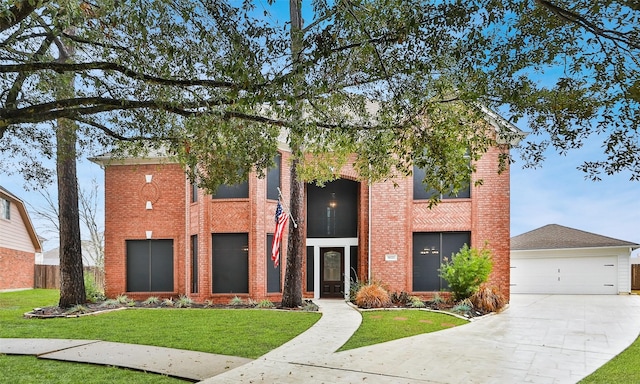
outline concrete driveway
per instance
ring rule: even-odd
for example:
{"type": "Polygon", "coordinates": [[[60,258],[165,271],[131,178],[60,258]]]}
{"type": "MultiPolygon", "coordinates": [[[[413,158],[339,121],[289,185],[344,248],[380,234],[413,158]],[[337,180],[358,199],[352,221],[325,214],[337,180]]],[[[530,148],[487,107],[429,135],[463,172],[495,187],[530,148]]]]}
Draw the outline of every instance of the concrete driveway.
{"type": "MultiPolygon", "coordinates": [[[[635,295],[579,296],[549,295],[512,295],[509,309],[502,313],[479,320],[466,325],[430,334],[426,334],[348,351],[336,353],[316,348],[332,333],[329,327],[319,334],[305,333],[292,341],[298,348],[281,348],[271,355],[205,381],[208,383],[253,383],[257,382],[300,383],[568,383],[574,383],[588,375],[622,351],[634,341],[640,331],[640,297],[635,295]]],[[[346,326],[352,320],[334,322],[334,327],[346,326]]]]}

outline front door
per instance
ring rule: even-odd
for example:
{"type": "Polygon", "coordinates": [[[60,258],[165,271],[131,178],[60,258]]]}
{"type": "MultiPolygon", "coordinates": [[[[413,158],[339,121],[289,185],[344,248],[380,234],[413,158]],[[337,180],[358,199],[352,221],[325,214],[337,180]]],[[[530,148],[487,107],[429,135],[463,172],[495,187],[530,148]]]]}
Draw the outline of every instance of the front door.
{"type": "Polygon", "coordinates": [[[344,294],[343,290],[344,284],[344,248],[320,248],[321,270],[321,293],[320,297],[325,298],[343,298],[344,294]]]}

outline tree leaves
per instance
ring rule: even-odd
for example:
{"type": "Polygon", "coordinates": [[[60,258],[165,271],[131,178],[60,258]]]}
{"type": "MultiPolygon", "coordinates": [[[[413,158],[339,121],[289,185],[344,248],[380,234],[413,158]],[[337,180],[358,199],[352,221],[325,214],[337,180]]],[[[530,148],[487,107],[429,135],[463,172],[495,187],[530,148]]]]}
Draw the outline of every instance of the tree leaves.
{"type": "Polygon", "coordinates": [[[324,161],[299,160],[304,179],[329,180],[334,170],[346,161],[354,161],[361,179],[380,180],[409,172],[414,160],[434,169],[430,183],[455,187],[468,175],[470,159],[477,159],[493,142],[479,104],[501,112],[512,122],[521,121],[531,133],[521,153],[531,166],[539,164],[550,146],[565,154],[578,147],[593,134],[604,135],[603,159],[587,159],[585,173],[631,171],[635,178],[640,175],[629,153],[638,145],[639,9],[629,2],[578,2],[472,0],[467,2],[402,0],[314,1],[306,12],[300,54],[292,56],[287,12],[272,2],[140,1],[100,0],[94,2],[14,0],[0,9],[0,90],[0,128],[5,152],[29,140],[45,149],[52,136],[34,126],[62,116],[78,121],[81,142],[111,150],[123,141],[154,141],[154,145],[127,145],[131,148],[167,147],[190,169],[199,161],[211,162],[201,174],[191,174],[207,186],[230,181],[224,174],[245,175],[248,169],[261,169],[273,155],[276,130],[295,126],[306,151],[324,161]],[[78,96],[68,101],[53,94],[56,72],[73,73],[78,96]],[[55,62],[56,38],[75,49],[74,64],[55,62]],[[226,147],[217,154],[233,157],[233,161],[215,158],[208,152],[213,145],[226,147]],[[298,105],[304,105],[304,122],[298,121],[298,105]],[[179,146],[190,142],[189,152],[179,146]]]}

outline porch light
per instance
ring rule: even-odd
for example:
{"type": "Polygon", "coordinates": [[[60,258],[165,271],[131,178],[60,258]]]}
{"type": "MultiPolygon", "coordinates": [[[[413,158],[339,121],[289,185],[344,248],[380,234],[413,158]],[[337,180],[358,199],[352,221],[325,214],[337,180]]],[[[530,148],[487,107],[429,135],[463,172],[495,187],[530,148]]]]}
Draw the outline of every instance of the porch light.
{"type": "Polygon", "coordinates": [[[335,209],[337,205],[337,201],[336,198],[335,193],[332,192],[331,195],[331,197],[329,201],[329,207],[335,209]]]}

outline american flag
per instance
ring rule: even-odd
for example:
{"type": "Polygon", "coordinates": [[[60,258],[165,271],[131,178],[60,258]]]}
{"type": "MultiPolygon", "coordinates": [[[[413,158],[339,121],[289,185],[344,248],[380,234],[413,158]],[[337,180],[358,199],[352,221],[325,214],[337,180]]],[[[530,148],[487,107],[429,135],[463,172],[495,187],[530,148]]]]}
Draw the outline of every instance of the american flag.
{"type": "Polygon", "coordinates": [[[283,210],[282,206],[279,200],[278,202],[275,214],[275,221],[276,225],[272,245],[272,254],[271,258],[274,263],[274,268],[277,268],[279,261],[280,249],[281,241],[284,231],[284,229],[288,220],[288,216],[283,210]]]}

